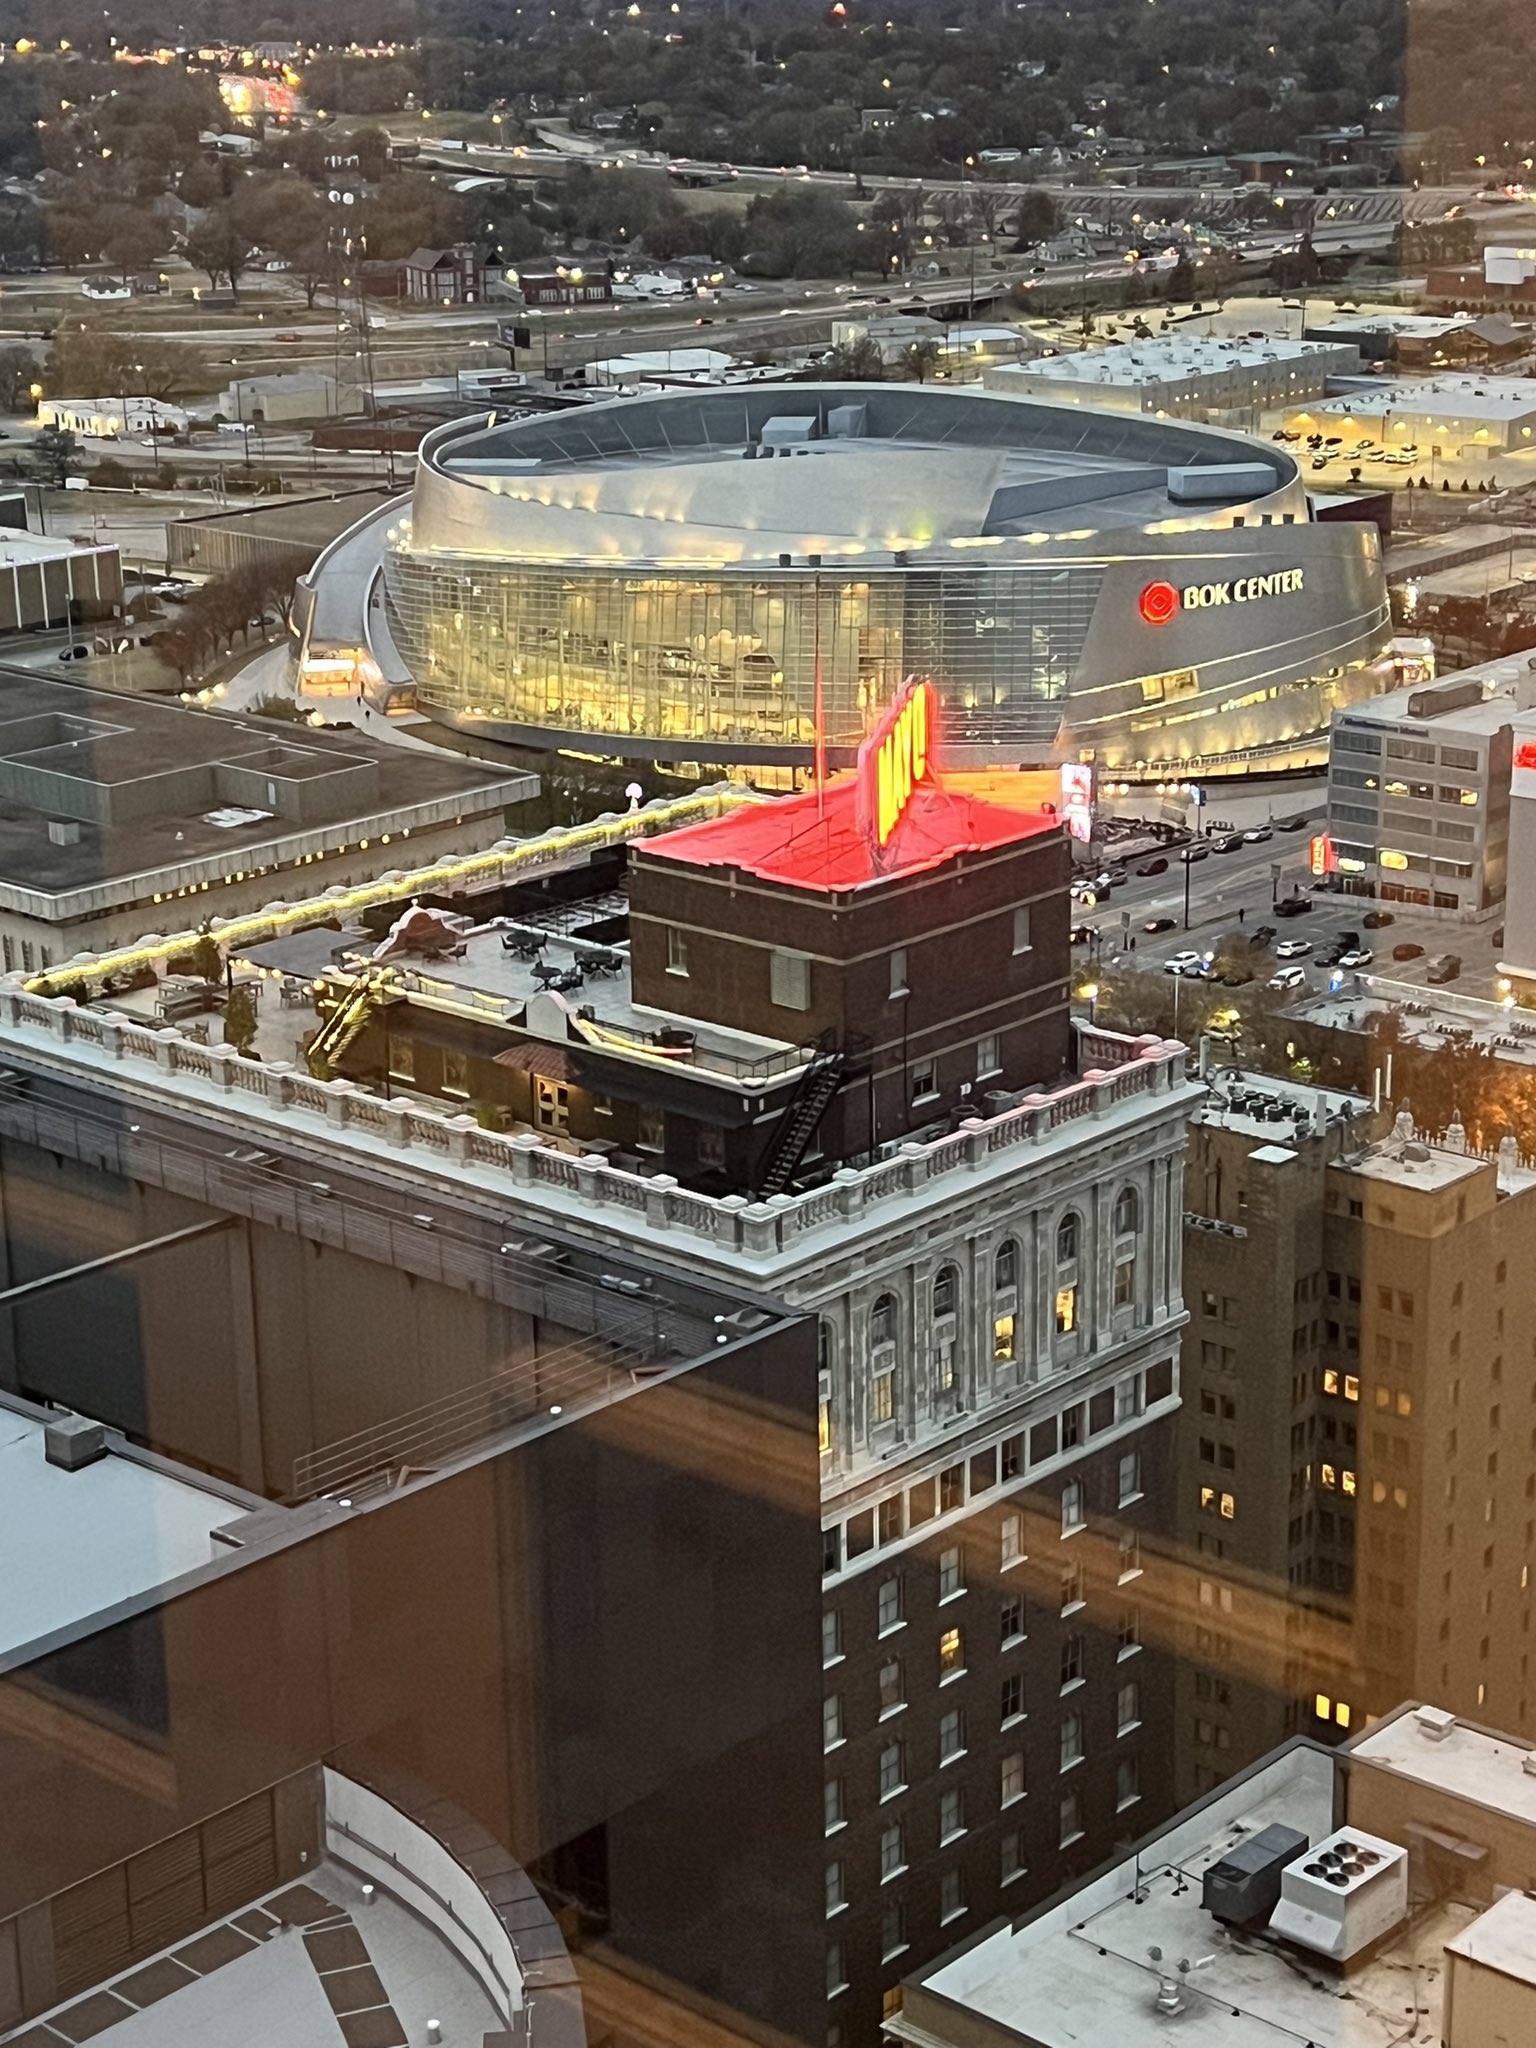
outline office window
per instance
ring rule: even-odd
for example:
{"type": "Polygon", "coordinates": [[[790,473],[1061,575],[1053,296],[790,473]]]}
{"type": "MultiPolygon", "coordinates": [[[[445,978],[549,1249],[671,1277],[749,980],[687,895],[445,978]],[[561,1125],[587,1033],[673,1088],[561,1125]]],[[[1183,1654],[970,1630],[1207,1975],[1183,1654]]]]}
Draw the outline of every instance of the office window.
{"type": "Polygon", "coordinates": [[[1061,1528],[1063,1536],[1085,1527],[1084,1490],[1082,1481],[1074,1479],[1066,1482],[1063,1487],[1061,1497],[1061,1528]]]}
{"type": "Polygon", "coordinates": [[[668,927],[667,932],[667,973],[685,977],[688,973],[688,943],[686,934],[674,927],[668,927]]]}
{"type": "Polygon", "coordinates": [[[1139,1784],[1139,1760],[1133,1756],[1120,1759],[1116,1768],[1116,1810],[1120,1811],[1136,1803],[1140,1799],[1139,1784]]]}
{"type": "Polygon", "coordinates": [[[881,1962],[890,1961],[904,1951],[907,1946],[904,1929],[904,1909],[901,1901],[893,1900],[883,1908],[881,1924],[881,1962]]]}
{"type": "Polygon", "coordinates": [[[1134,1255],[1116,1260],[1113,1272],[1113,1307],[1120,1308],[1133,1306],[1135,1302],[1136,1280],[1136,1262],[1134,1255]]]}
{"type": "Polygon", "coordinates": [[[1016,1316],[1010,1312],[994,1316],[994,1361],[1004,1363],[1013,1361],[1016,1355],[1016,1316]]]}
{"type": "Polygon", "coordinates": [[[940,1551],[939,1567],[938,1598],[943,1601],[964,1591],[963,1553],[959,1546],[953,1546],[940,1551]]]}
{"type": "Polygon", "coordinates": [[[946,1711],[939,1719],[939,1758],[941,1765],[965,1753],[963,1712],[957,1708],[946,1711]]]}
{"type": "Polygon", "coordinates": [[[1004,1885],[1027,1872],[1027,1863],[1024,1850],[1023,1830],[1014,1829],[1005,1832],[1000,1839],[1000,1882],[1004,1885]]]}
{"type": "Polygon", "coordinates": [[[1057,1288],[1054,1297],[1054,1313],[1056,1334],[1061,1335],[1071,1334],[1078,1327],[1077,1308],[1077,1288],[1071,1284],[1057,1288]]]}
{"type": "Polygon", "coordinates": [[[978,1080],[998,1073],[1001,1069],[1000,1040],[998,1034],[988,1034],[978,1039],[976,1051],[976,1076],[978,1080]]]}
{"type": "Polygon", "coordinates": [[[965,1833],[964,1810],[964,1792],[956,1788],[942,1792],[940,1806],[939,1838],[942,1845],[965,1833]]]}
{"type": "Polygon", "coordinates": [[[963,1874],[959,1869],[952,1869],[942,1873],[940,1885],[940,1923],[945,1924],[961,1916],[966,1910],[964,1893],[963,1874]]]}
{"type": "Polygon", "coordinates": [[[806,955],[775,948],[770,955],[770,1000],[775,1007],[802,1011],[810,1007],[810,960],[806,955]]]}
{"type": "Polygon", "coordinates": [[[829,1918],[846,1909],[847,1903],[844,1868],[840,1860],[825,1867],[825,1913],[829,1918]]]}
{"type": "Polygon", "coordinates": [[[1030,950],[1032,945],[1031,932],[1031,907],[1026,905],[1016,907],[1013,914],[1013,953],[1017,955],[1030,950]]]}
{"type": "Polygon", "coordinates": [[[1121,1455],[1118,1466],[1118,1505],[1124,1506],[1138,1498],[1142,1492],[1140,1454],[1134,1450],[1121,1455]]]}
{"type": "Polygon", "coordinates": [[[1024,1797],[1026,1790],[1025,1759],[1022,1752],[1013,1752],[1002,1759],[1000,1770],[1000,1805],[1005,1807],[1024,1797]]]}
{"type": "Polygon", "coordinates": [[[845,1823],[843,1792],[843,1782],[840,1777],[826,1781],[824,1785],[824,1828],[830,1834],[845,1823]]]}
{"type": "Polygon", "coordinates": [[[823,1612],[822,1620],[823,1642],[823,1661],[826,1666],[836,1662],[842,1657],[841,1616],[837,1610],[823,1612]]]}
{"type": "Polygon", "coordinates": [[[848,1989],[842,1944],[833,1943],[828,1946],[826,1960],[826,1991],[829,1999],[848,1989]]]}
{"type": "Polygon", "coordinates": [[[1116,1712],[1117,1734],[1124,1734],[1139,1725],[1139,1685],[1132,1681],[1121,1685],[1117,1690],[1116,1701],[1116,1712]]]}
{"type": "Polygon", "coordinates": [[[904,1704],[905,1698],[902,1666],[899,1658],[891,1658],[881,1666],[878,1679],[879,1695],[879,1707],[882,1714],[894,1711],[904,1704]]]}
{"type": "Polygon", "coordinates": [[[905,948],[896,948],[889,957],[889,995],[893,1000],[906,995],[909,991],[908,968],[908,955],[905,948]]]}
{"type": "Polygon", "coordinates": [[[885,1883],[905,1869],[903,1826],[897,1821],[883,1828],[880,1839],[880,1863],[881,1881],[885,1883]]]}
{"type": "Polygon", "coordinates": [[[1074,1791],[1066,1794],[1061,1798],[1059,1810],[1059,1846],[1064,1848],[1079,1839],[1083,1835],[1081,1801],[1078,1793],[1074,1791]]]}
{"type": "Polygon", "coordinates": [[[1022,1675],[1016,1673],[1005,1678],[1001,1683],[1000,1696],[1000,1724],[1006,1726],[1024,1715],[1024,1680],[1022,1675]]]}
{"type": "Polygon", "coordinates": [[[906,1789],[906,1781],[904,1773],[904,1746],[898,1741],[882,1747],[879,1759],[879,1795],[882,1801],[895,1796],[906,1789]]]}
{"type": "Polygon", "coordinates": [[[1022,1561],[1025,1555],[1022,1542],[1022,1517],[1015,1512],[1003,1515],[1001,1526],[1001,1562],[1004,1569],[1022,1561]]]}
{"type": "Polygon", "coordinates": [[[824,1747],[831,1749],[843,1740],[842,1696],[833,1694],[824,1699],[823,1720],[824,1747]]]}
{"type": "Polygon", "coordinates": [[[1064,1771],[1081,1762],[1084,1756],[1082,1716],[1078,1714],[1070,1714],[1062,1721],[1059,1733],[1060,1769],[1064,1771]]]}
{"type": "Polygon", "coordinates": [[[942,1633],[939,1643],[939,1668],[941,1678],[955,1675],[965,1670],[962,1634],[960,1628],[952,1628],[942,1633]]]}
{"type": "Polygon", "coordinates": [[[1026,1638],[1024,1597],[1018,1596],[1003,1602],[1000,1609],[1000,1636],[1001,1646],[1006,1648],[1026,1638]]]}

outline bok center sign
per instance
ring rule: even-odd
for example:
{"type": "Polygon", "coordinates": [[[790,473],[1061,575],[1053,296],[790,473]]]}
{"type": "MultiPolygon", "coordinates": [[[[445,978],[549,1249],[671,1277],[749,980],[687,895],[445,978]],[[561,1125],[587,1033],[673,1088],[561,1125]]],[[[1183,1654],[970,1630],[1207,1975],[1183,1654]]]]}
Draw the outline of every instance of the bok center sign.
{"type": "Polygon", "coordinates": [[[1300,567],[1216,582],[1197,583],[1180,587],[1162,579],[1146,585],[1141,594],[1138,608],[1144,621],[1155,626],[1170,623],[1180,611],[1204,610],[1227,605],[1250,603],[1303,592],[1305,572],[1300,567]]]}
{"type": "Polygon", "coordinates": [[[888,707],[861,746],[858,755],[858,807],[863,830],[877,852],[888,845],[917,787],[932,778],[937,699],[932,683],[925,677],[909,677],[893,703],[888,707]]]}

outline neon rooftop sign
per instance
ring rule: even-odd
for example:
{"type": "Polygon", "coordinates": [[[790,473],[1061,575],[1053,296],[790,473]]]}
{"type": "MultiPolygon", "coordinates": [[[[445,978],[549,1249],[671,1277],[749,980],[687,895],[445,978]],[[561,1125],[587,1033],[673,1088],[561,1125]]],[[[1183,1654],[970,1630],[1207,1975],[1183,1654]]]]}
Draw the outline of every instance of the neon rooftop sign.
{"type": "Polygon", "coordinates": [[[917,788],[934,780],[933,753],[936,737],[937,695],[930,680],[911,677],[860,746],[857,763],[859,819],[866,835],[877,850],[888,845],[917,788]]]}

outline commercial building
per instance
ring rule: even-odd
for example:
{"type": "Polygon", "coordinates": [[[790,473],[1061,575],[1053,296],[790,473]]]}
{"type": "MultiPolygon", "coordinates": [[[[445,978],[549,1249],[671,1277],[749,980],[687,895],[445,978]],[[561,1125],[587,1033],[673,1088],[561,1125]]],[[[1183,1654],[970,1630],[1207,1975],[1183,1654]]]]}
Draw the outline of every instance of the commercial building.
{"type": "Polygon", "coordinates": [[[1433,372],[1490,364],[1517,357],[1531,346],[1530,332],[1504,319],[1482,319],[1470,313],[1429,315],[1378,312],[1344,316],[1304,327],[1306,340],[1354,346],[1366,363],[1391,363],[1403,369],[1433,372]]]}
{"type": "Polygon", "coordinates": [[[382,558],[387,630],[425,710],[477,736],[667,765],[809,768],[816,750],[816,707],[833,764],[849,762],[872,715],[914,673],[933,677],[940,694],[946,752],[957,766],[1050,761],[1074,752],[1107,767],[1204,763],[1216,774],[1236,755],[1319,760],[1331,712],[1381,688],[1390,629],[1374,529],[1312,523],[1298,466],[1287,450],[1188,425],[1109,416],[949,388],[839,385],[669,393],[497,426],[450,424],[423,442],[410,513],[370,529],[371,560],[382,558]]]}
{"type": "Polygon", "coordinates": [[[1496,661],[1358,704],[1335,719],[1328,777],[1328,864],[1345,894],[1406,904],[1460,921],[1494,916],[1503,908],[1511,864],[1511,769],[1515,725],[1536,703],[1536,677],[1524,656],[1496,661]]]}
{"type": "Polygon", "coordinates": [[[415,861],[490,845],[505,835],[507,807],[537,793],[536,777],[499,772],[454,756],[408,752],[355,734],[344,740],[307,729],[88,690],[18,669],[5,672],[0,729],[0,956],[7,971],[53,968],[82,953],[260,907],[291,892],[300,870],[307,889],[369,880],[400,857],[382,850],[396,841],[415,861]]]}
{"type": "Polygon", "coordinates": [[[1524,1564],[1528,1465],[1509,1435],[1536,1394],[1536,1365],[1521,1337],[1536,1310],[1524,1235],[1536,1224],[1536,1179],[1509,1139],[1481,1154],[1457,1122],[1432,1137],[1401,1110],[1387,1131],[1360,1103],[1228,1074],[1191,1130],[1187,1231],[1190,1403],[1181,1469],[1183,1528],[1195,1531],[1190,1565],[1204,1583],[1184,1608],[1210,1681],[1187,1706],[1198,1719],[1195,1759],[1213,1781],[1283,1728],[1315,1733],[1355,1729],[1408,1692],[1433,1692],[1458,1712],[1488,1712],[1536,1740],[1536,1691],[1529,1669],[1530,1590],[1524,1564]]]}
{"type": "Polygon", "coordinates": [[[234,378],[219,395],[218,408],[227,419],[246,424],[322,420],[363,410],[362,392],[356,384],[318,371],[294,371],[234,378]]]}
{"type": "Polygon", "coordinates": [[[898,365],[912,344],[933,344],[945,366],[962,367],[969,364],[981,369],[990,361],[1038,355],[1042,344],[1026,329],[977,321],[941,322],[926,315],[845,316],[832,322],[832,341],[837,348],[867,340],[877,347],[885,364],[898,365]]]}
{"type": "Polygon", "coordinates": [[[1094,348],[988,371],[982,380],[989,390],[1115,412],[1201,420],[1227,412],[1251,414],[1322,398],[1332,377],[1358,374],[1361,366],[1358,348],[1345,341],[1196,337],[1179,335],[1094,348]]]}
{"type": "Polygon", "coordinates": [[[191,417],[186,409],[144,396],[116,395],[102,398],[44,399],[38,403],[37,416],[40,427],[50,427],[88,439],[114,439],[124,436],[151,436],[185,431],[191,417]]]}
{"type": "Polygon", "coordinates": [[[1338,1492],[1338,1470],[1358,1470],[1357,1407],[1346,1399],[1337,1322],[1322,1314],[1333,1224],[1326,1198],[1332,1164],[1381,1127],[1368,1101],[1231,1069],[1211,1072],[1207,1094],[1191,1114],[1184,1183],[1184,1276],[1188,1314],[1182,1354],[1175,1543],[1186,1586],[1169,1611],[1176,1650],[1176,1798],[1197,1798],[1295,1732],[1323,1735],[1332,1724],[1315,1719],[1317,1697],[1351,1699],[1354,1500],[1338,1492]],[[1335,1484],[1299,1490],[1293,1448],[1311,1447],[1314,1479],[1328,1460],[1335,1484]]]}
{"type": "Polygon", "coordinates": [[[1536,377],[1441,375],[1411,382],[1364,380],[1343,395],[1297,410],[1290,424],[1327,433],[1349,430],[1368,435],[1392,449],[1413,448],[1427,469],[1430,456],[1487,457],[1527,449],[1536,444],[1536,377]]]}
{"type": "Polygon", "coordinates": [[[583,373],[585,381],[596,386],[610,387],[679,381],[707,381],[729,368],[735,360],[728,352],[704,347],[629,352],[624,355],[586,364],[583,373]]]}
{"type": "Polygon", "coordinates": [[[114,545],[80,545],[63,538],[30,534],[0,520],[0,633],[50,628],[67,631],[71,626],[110,621],[121,612],[122,575],[119,551],[114,545]]]}
{"type": "MultiPolygon", "coordinates": [[[[491,1204],[498,1241],[538,1259],[569,1242],[622,1301],[627,1270],[673,1273],[738,1303],[767,1296],[818,1323],[820,1530],[821,1673],[816,1845],[796,1881],[818,1915],[818,2042],[830,2021],[852,2045],[870,2041],[903,1966],[1005,1903],[1002,1841],[1027,1842],[1032,1897],[1108,1852],[1132,1807],[1153,1813],[1167,1797],[1173,1677],[1155,1625],[1163,1585],[1142,1540],[1169,1523],[1180,1329],[1180,1165],[1192,1085],[1180,1045],[1068,1027],[1065,846],[1026,778],[998,776],[989,795],[918,780],[877,855],[847,815],[842,788],[743,811],[651,841],[636,852],[625,895],[607,865],[465,903],[463,917],[408,916],[388,935],[317,931],[303,959],[263,946],[261,965],[326,984],[311,1061],[339,1079],[297,1080],[293,1062],[239,1063],[203,1047],[166,1067],[168,1092],[260,1152],[267,1127],[324,1154],[323,1184],[382,1169],[432,1221],[445,1189],[491,1204]],[[1051,1780],[1068,1750],[1079,1753],[1077,1834],[1063,1847],[1028,1791],[1051,1780]],[[193,1064],[239,1077],[237,1099],[195,1077],[193,1064]],[[486,939],[520,984],[484,973],[486,939]]],[[[55,1005],[0,991],[0,1043],[25,1040],[55,1073],[86,1057],[55,1005]]],[[[69,1027],[109,1033],[137,1078],[158,1037],[71,1009],[69,1027]]]]}
{"type": "Polygon", "coordinates": [[[41,1323],[7,1297],[0,1409],[0,1709],[7,1731],[0,1767],[0,2030],[45,2044],[158,2025],[157,2038],[227,2038],[256,2024],[287,2043],[424,2041],[548,2035],[555,2048],[702,2032],[725,2043],[820,2043],[822,2022],[814,1330],[739,1285],[727,1291],[549,1233],[516,1250],[485,1191],[420,1181],[272,1131],[259,1153],[238,1110],[124,1099],[100,1070],[69,1085],[25,1059],[8,1068],[1,1122],[5,1272],[104,1263],[55,1285],[41,1323]]]}
{"type": "Polygon", "coordinates": [[[1527,2039],[1536,2023],[1536,1905],[1522,1888],[1536,1849],[1536,1805],[1527,1744],[1432,1707],[1406,1704],[1335,1756],[1299,1740],[1192,1808],[1057,1903],[992,1930],[906,1982],[885,2034],[919,2048],[1077,2048],[1084,2040],[1156,2048],[1173,2036],[1207,2034],[1235,2048],[1294,2041],[1316,2048],[1384,2048],[1396,2041],[1433,2039],[1448,2048],[1490,2048],[1527,2039]]]}

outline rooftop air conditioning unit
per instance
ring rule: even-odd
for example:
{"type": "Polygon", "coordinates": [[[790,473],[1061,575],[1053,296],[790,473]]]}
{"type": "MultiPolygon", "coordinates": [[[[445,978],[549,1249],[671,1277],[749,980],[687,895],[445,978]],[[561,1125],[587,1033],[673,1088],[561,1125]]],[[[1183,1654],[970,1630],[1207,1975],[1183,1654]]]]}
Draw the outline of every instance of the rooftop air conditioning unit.
{"type": "Polygon", "coordinates": [[[1281,1873],[1281,1897],[1270,1921],[1270,1933],[1345,1966],[1372,1948],[1402,1922],[1407,1910],[1408,1856],[1403,1847],[1346,1826],[1295,1858],[1281,1873]]]}
{"type": "Polygon", "coordinates": [[[1456,1716],[1447,1710],[1428,1705],[1422,1705],[1414,1710],[1414,1719],[1422,1735],[1433,1741],[1443,1741],[1456,1727],[1456,1716]]]}
{"type": "Polygon", "coordinates": [[[1202,1882],[1202,1904],[1219,1922],[1238,1927],[1259,1927],[1267,1923],[1280,1899],[1283,1868],[1308,1846],[1306,1834],[1278,1822],[1235,1844],[1223,1854],[1220,1860],[1205,1871],[1202,1882]]]}

